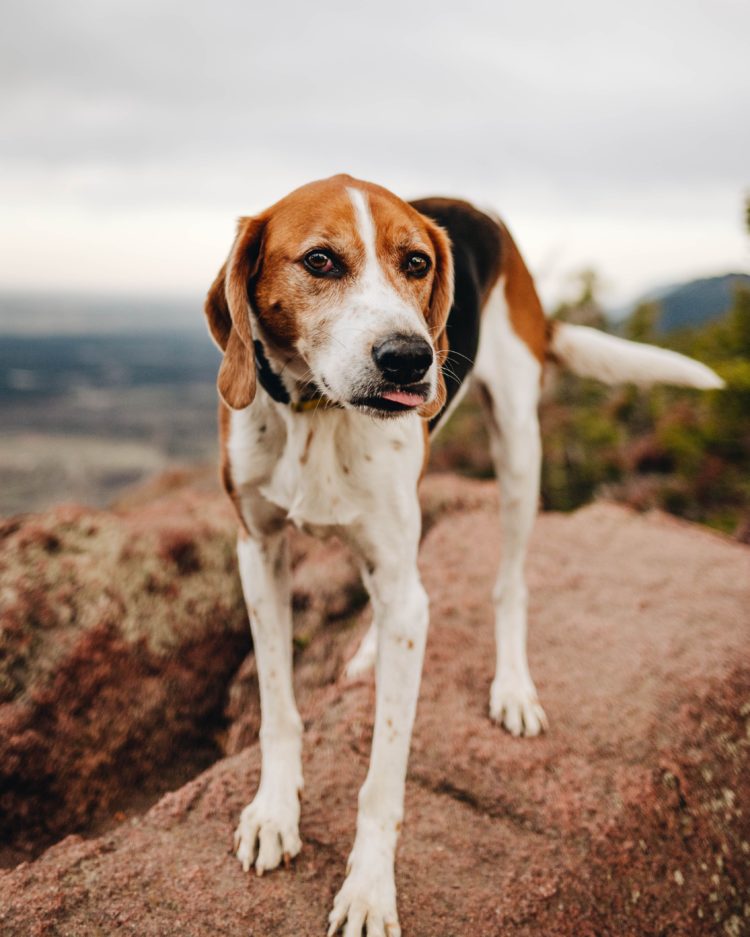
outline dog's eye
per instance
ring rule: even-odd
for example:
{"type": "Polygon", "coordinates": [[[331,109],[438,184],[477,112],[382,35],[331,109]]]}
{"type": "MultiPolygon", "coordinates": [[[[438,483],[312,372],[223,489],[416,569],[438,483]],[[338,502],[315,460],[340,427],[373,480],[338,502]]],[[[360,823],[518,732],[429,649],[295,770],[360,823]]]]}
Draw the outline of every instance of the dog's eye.
{"type": "Polygon", "coordinates": [[[408,254],[405,260],[403,268],[405,273],[410,276],[418,278],[422,277],[429,271],[431,264],[430,259],[425,255],[415,251],[414,253],[408,254]]]}
{"type": "Polygon", "coordinates": [[[303,264],[310,273],[316,276],[324,276],[337,275],[342,272],[334,260],[328,252],[319,249],[315,249],[307,253],[303,259],[303,264]]]}

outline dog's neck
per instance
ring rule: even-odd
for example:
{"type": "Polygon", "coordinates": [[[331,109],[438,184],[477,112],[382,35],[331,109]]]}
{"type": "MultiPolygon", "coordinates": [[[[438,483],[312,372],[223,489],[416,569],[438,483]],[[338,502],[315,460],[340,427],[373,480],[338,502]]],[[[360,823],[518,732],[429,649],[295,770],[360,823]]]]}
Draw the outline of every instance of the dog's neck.
{"type": "Polygon", "coordinates": [[[335,408],[340,405],[331,400],[312,382],[299,380],[294,373],[298,370],[294,358],[282,363],[277,360],[279,356],[271,351],[267,352],[261,340],[254,340],[257,381],[275,402],[289,406],[296,412],[306,412],[311,410],[335,408]]]}

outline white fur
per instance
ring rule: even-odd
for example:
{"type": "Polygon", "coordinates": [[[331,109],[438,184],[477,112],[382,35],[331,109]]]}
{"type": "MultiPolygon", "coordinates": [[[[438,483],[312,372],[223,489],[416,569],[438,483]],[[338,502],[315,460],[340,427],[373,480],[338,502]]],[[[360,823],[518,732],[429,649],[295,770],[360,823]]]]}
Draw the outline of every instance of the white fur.
{"type": "Polygon", "coordinates": [[[505,281],[502,277],[494,288],[483,317],[474,376],[486,390],[492,411],[489,425],[491,449],[502,497],[503,552],[501,569],[494,589],[496,646],[497,656],[495,677],[491,687],[490,710],[492,717],[503,724],[514,735],[536,735],[546,726],[546,717],[538,701],[535,687],[529,672],[526,651],[527,614],[527,593],[524,574],[525,554],[537,511],[541,461],[541,445],[537,413],[541,376],[541,365],[515,333],[510,323],[505,295],[505,281]]]}
{"type": "Polygon", "coordinates": [[[632,382],[645,387],[658,382],[704,389],[717,389],[724,386],[724,382],[711,369],[699,362],[673,351],[622,339],[588,327],[566,323],[556,323],[550,349],[561,362],[576,374],[609,383],[632,382]]]}
{"type": "Polygon", "coordinates": [[[367,275],[374,280],[378,280],[383,276],[377,259],[375,227],[370,208],[368,198],[362,190],[351,186],[347,191],[355,211],[358,232],[365,247],[366,265],[367,275]]]}
{"type": "Polygon", "coordinates": [[[301,758],[302,724],[295,705],[292,684],[292,625],[289,598],[289,572],[286,537],[282,531],[259,539],[239,537],[238,554],[241,581],[250,616],[259,681],[262,713],[260,736],[262,759],[261,782],[255,798],[243,811],[235,834],[235,850],[244,870],[248,871],[254,860],[257,873],[275,868],[284,856],[291,858],[299,852],[301,845],[298,831],[299,813],[299,794],[303,785],[301,758]]]}
{"type": "MultiPolygon", "coordinates": [[[[428,601],[417,572],[416,562],[420,525],[419,506],[412,493],[410,505],[400,499],[400,509],[379,523],[360,525],[351,532],[351,542],[374,566],[364,577],[372,598],[375,624],[378,633],[376,675],[377,691],[375,721],[370,767],[360,792],[356,839],[349,860],[347,877],[335,900],[329,920],[331,935],[346,921],[345,934],[359,935],[364,924],[368,935],[400,934],[395,901],[394,857],[403,815],[403,795],[412,728],[416,708],[428,622],[428,601]]],[[[419,467],[407,480],[416,486],[419,467]]]]}

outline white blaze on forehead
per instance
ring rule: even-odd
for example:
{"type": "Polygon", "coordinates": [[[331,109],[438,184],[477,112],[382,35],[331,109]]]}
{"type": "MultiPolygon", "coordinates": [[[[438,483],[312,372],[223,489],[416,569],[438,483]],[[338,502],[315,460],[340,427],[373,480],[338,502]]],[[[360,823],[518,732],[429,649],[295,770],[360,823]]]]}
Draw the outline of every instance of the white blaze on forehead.
{"type": "Polygon", "coordinates": [[[353,206],[357,231],[364,246],[365,260],[362,273],[358,279],[358,298],[376,317],[381,330],[385,330],[390,322],[391,331],[415,332],[430,340],[418,310],[407,303],[394,287],[378,258],[376,246],[376,229],[367,193],[357,188],[349,187],[347,191],[353,206]]]}
{"type": "Polygon", "coordinates": [[[354,209],[356,229],[364,247],[364,262],[362,271],[358,278],[354,294],[358,303],[357,316],[358,327],[363,330],[368,317],[371,324],[373,338],[382,337],[388,333],[403,333],[422,336],[426,341],[432,342],[422,314],[416,303],[410,303],[398,292],[377,255],[376,240],[376,227],[367,193],[359,188],[348,187],[347,192],[354,209]]]}
{"type": "Polygon", "coordinates": [[[376,249],[376,236],[374,222],[366,194],[358,188],[347,188],[348,193],[354,208],[358,232],[365,248],[366,268],[368,273],[378,269],[376,249]]]}

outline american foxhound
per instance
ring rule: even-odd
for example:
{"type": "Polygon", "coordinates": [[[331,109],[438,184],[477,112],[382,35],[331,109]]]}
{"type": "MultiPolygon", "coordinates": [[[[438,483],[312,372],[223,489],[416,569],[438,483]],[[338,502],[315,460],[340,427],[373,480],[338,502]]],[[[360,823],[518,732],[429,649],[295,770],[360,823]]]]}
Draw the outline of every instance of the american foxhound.
{"type": "Polygon", "coordinates": [[[376,663],[377,700],[370,768],[360,792],[356,835],[347,874],[329,917],[331,935],[343,926],[345,937],[399,935],[393,855],[402,819],[405,776],[428,624],[428,601],[416,569],[421,517],[416,493],[431,436],[450,414],[471,379],[484,402],[503,507],[503,563],[494,591],[497,659],[489,706],[491,717],[515,735],[537,735],[548,724],[527,665],[524,558],[537,508],[541,453],[537,408],[544,363],[552,358],[580,374],[609,381],[666,382],[709,388],[722,382],[704,365],[670,352],[617,339],[588,328],[547,321],[524,262],[505,224],[461,200],[433,198],[407,203],[381,187],[342,175],[301,187],[258,216],[241,219],[231,252],[207,295],[206,310],[210,332],[224,354],[218,376],[223,481],[239,515],[239,569],[253,634],[262,708],[260,786],[253,801],[242,811],[235,835],[235,850],[244,870],[268,871],[299,852],[302,725],[293,696],[290,582],[285,526],[289,521],[317,535],[336,534],[352,545],[372,600],[374,624],[347,669],[356,675],[376,663]]]}

